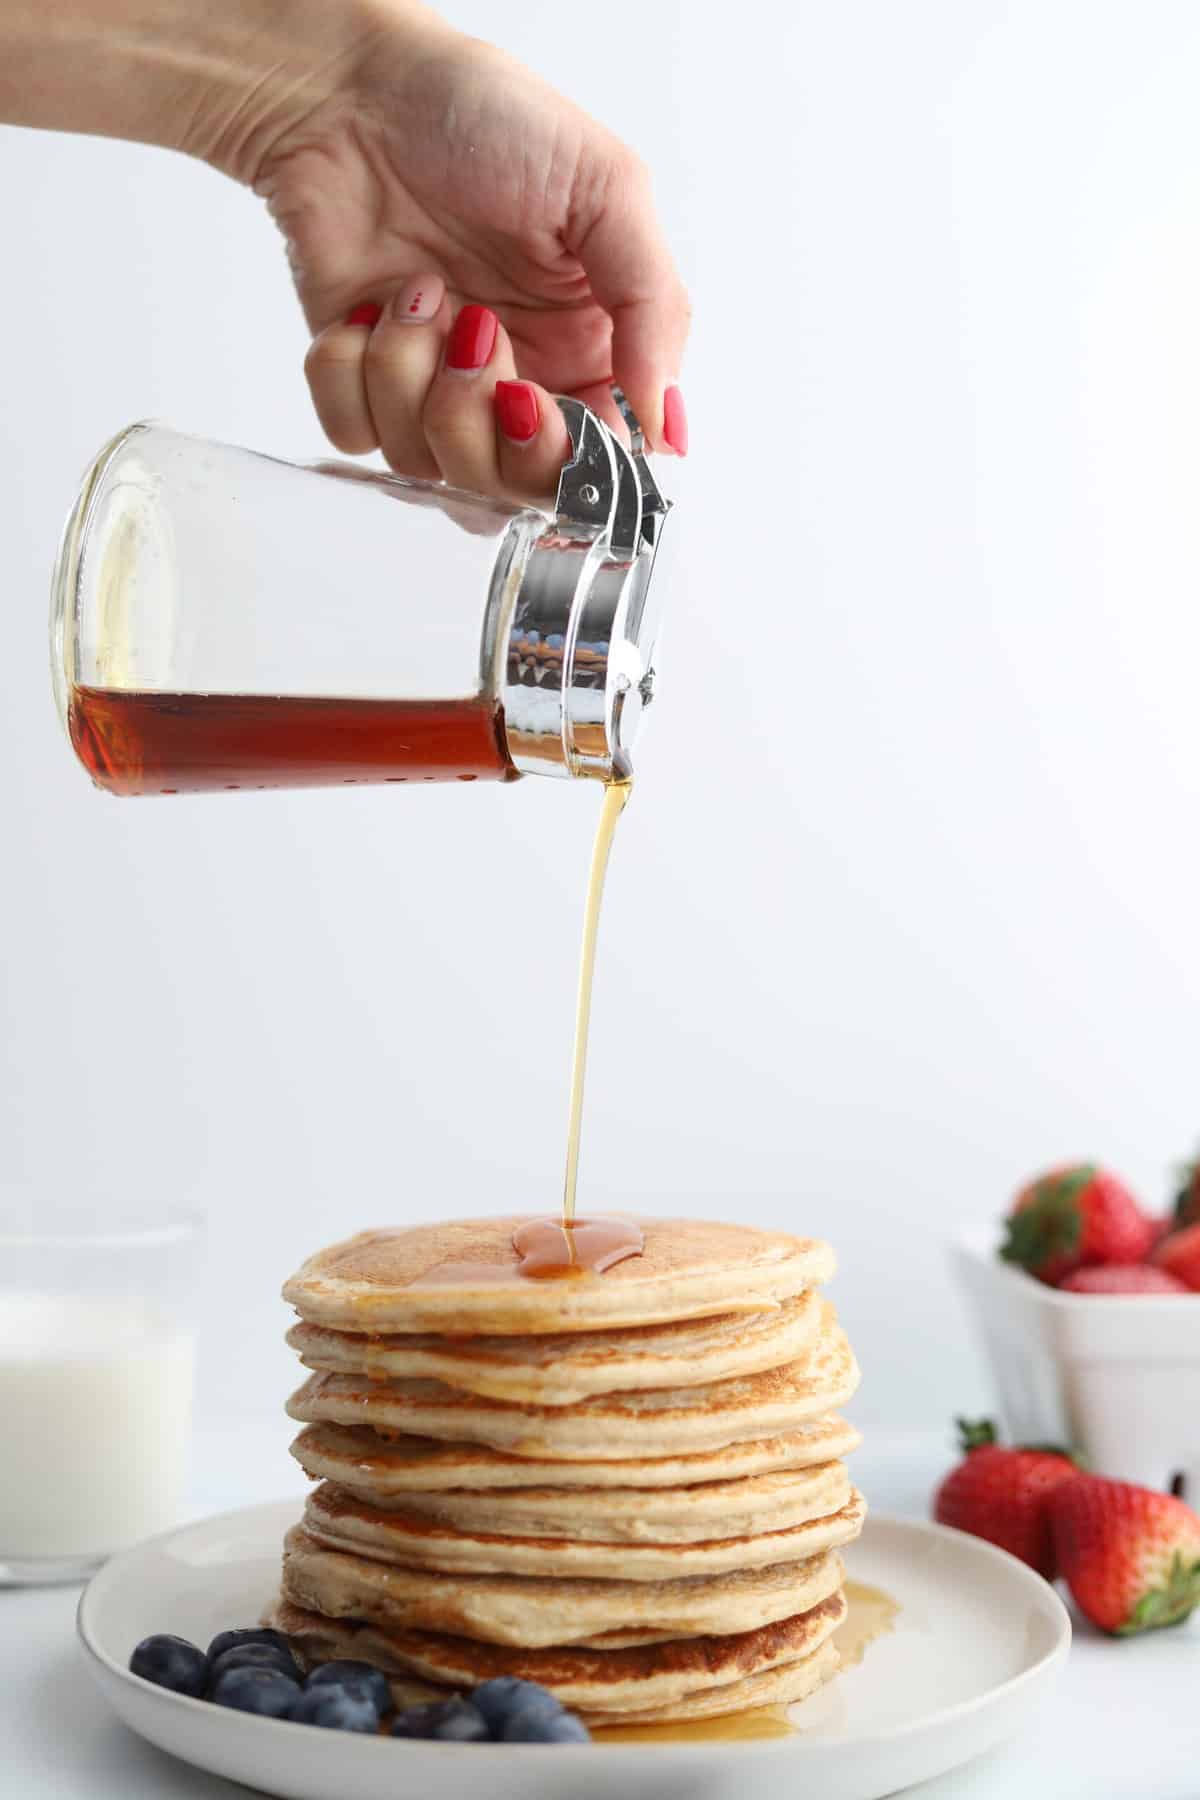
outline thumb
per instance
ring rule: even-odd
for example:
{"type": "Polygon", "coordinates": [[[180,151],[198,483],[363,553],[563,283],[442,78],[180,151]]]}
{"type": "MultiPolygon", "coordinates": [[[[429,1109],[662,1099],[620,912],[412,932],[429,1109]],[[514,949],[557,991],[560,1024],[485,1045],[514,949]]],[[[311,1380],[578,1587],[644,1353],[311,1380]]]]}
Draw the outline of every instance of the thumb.
{"type": "Polygon", "coordinates": [[[647,172],[633,154],[621,148],[613,160],[597,206],[571,249],[583,266],[595,299],[612,318],[612,376],[624,391],[643,428],[650,448],[687,453],[686,417],[677,381],[690,325],[690,304],[658,223],[647,172]]]}

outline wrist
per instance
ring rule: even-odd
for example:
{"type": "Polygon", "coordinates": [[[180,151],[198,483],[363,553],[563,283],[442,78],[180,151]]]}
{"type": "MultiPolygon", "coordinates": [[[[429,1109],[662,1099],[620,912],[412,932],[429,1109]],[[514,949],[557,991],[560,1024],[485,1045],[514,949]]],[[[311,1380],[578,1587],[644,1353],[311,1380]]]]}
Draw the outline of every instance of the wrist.
{"type": "Polygon", "coordinates": [[[0,122],[151,142],[201,158],[241,181],[252,183],[271,146],[323,106],[352,91],[355,72],[374,45],[385,38],[392,49],[410,39],[415,56],[428,42],[454,34],[421,0],[209,0],[55,0],[5,0],[0,6],[0,122]]]}
{"type": "Polygon", "coordinates": [[[329,108],[352,101],[364,62],[379,48],[419,56],[429,44],[456,34],[420,0],[218,0],[218,16],[204,25],[192,21],[196,0],[167,0],[184,8],[190,27],[205,38],[187,80],[187,106],[182,135],[170,138],[171,146],[199,158],[246,185],[254,185],[264,165],[282,144],[303,132],[306,123],[329,108]]]}

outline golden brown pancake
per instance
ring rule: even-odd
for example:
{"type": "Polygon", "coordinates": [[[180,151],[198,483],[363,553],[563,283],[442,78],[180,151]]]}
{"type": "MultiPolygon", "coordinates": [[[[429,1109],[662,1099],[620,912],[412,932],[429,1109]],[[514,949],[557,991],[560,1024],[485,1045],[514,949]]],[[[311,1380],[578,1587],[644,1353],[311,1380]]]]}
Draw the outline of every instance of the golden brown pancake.
{"type": "Polygon", "coordinates": [[[613,1545],[705,1543],[715,1538],[744,1538],[781,1530],[834,1513],[848,1502],[851,1484],[844,1465],[837,1461],[812,1467],[674,1489],[554,1487],[407,1493],[379,1498],[356,1495],[338,1484],[328,1483],[317,1495],[335,1495],[339,1504],[365,1506],[394,1516],[398,1513],[431,1528],[506,1538],[562,1538],[613,1545]]]}
{"type": "Polygon", "coordinates": [[[799,1356],[816,1336],[822,1321],[818,1290],[810,1290],[764,1311],[673,1323],[539,1337],[509,1336],[446,1337],[421,1332],[368,1337],[301,1322],[288,1331],[287,1340],[309,1369],[384,1379],[437,1379],[456,1389],[519,1403],[565,1406],[599,1393],[698,1385],[783,1365],[799,1356]]]}
{"type": "Polygon", "coordinates": [[[638,1648],[590,1649],[569,1646],[544,1649],[505,1648],[441,1634],[416,1632],[386,1632],[362,1622],[329,1620],[281,1599],[265,1621],[288,1634],[305,1667],[336,1659],[362,1660],[410,1683],[415,1677],[439,1690],[467,1690],[488,1680],[507,1675],[541,1684],[569,1707],[612,1715],[665,1707],[697,1693],[753,1677],[812,1654],[832,1635],[847,1614],[844,1597],[836,1589],[806,1612],[744,1633],[678,1639],[638,1648]]]}
{"type": "Polygon", "coordinates": [[[402,1568],[355,1554],[324,1549],[301,1527],[294,1527],[285,1540],[282,1588],[285,1599],[328,1618],[362,1619],[383,1628],[440,1632],[528,1648],[573,1642],[610,1648],[623,1643],[699,1635],[724,1635],[757,1627],[806,1610],[828,1594],[831,1569],[841,1578],[840,1559],[831,1551],[810,1560],[713,1576],[694,1576],[654,1583],[614,1579],[540,1578],[511,1575],[437,1575],[426,1570],[402,1568]]]}
{"type": "Polygon", "coordinates": [[[366,1231],[316,1254],[284,1285],[284,1297],[306,1321],[349,1333],[544,1334],[647,1325],[764,1309],[829,1279],[835,1267],[832,1252],[822,1241],[707,1221],[639,1218],[645,1249],[600,1275],[537,1281],[521,1275],[511,1234],[526,1219],[510,1216],[366,1231]]]}
{"type": "Polygon", "coordinates": [[[751,1440],[692,1455],[634,1457],[624,1461],[523,1457],[477,1445],[406,1436],[383,1438],[369,1428],[324,1423],[305,1426],[291,1445],[291,1453],[313,1479],[328,1479],[371,1500],[383,1501],[409,1493],[439,1493],[449,1490],[495,1491],[526,1487],[577,1487],[607,1491],[685,1488],[809,1467],[848,1456],[862,1441],[856,1429],[834,1413],[798,1423],[786,1434],[756,1441],[751,1440]]]}
{"type": "Polygon", "coordinates": [[[859,1370],[831,1306],[824,1302],[821,1335],[803,1356],[785,1367],[698,1387],[599,1395],[565,1408],[518,1405],[467,1394],[433,1381],[381,1381],[331,1374],[314,1374],[288,1402],[289,1416],[306,1423],[370,1424],[375,1430],[474,1443],[517,1454],[565,1459],[620,1459],[642,1455],[651,1443],[659,1455],[693,1454],[731,1443],[765,1439],[844,1403],[858,1386],[859,1370]]]}
{"type": "Polygon", "coordinates": [[[837,1673],[841,1662],[836,1644],[829,1638],[809,1656],[718,1687],[697,1691],[678,1701],[655,1709],[608,1714],[583,1712],[584,1721],[591,1727],[671,1724],[793,1704],[811,1696],[837,1673]]]}
{"type": "Polygon", "coordinates": [[[652,1583],[800,1561],[853,1540],[861,1531],[864,1506],[840,1465],[829,1465],[828,1498],[838,1509],[799,1524],[755,1536],[676,1543],[614,1543],[473,1533],[400,1513],[374,1508],[324,1483],[309,1496],[304,1515],[304,1530],[321,1545],[414,1569],[427,1569],[442,1573],[604,1578],[652,1583]]]}

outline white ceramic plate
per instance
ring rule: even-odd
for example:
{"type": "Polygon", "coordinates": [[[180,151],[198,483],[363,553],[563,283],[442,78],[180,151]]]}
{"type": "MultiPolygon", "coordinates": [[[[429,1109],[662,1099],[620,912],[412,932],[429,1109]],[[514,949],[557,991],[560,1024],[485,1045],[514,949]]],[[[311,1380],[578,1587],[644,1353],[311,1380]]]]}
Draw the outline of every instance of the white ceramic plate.
{"type": "Polygon", "coordinates": [[[825,1690],[792,1710],[800,1735],[757,1742],[602,1744],[591,1746],[465,1746],[365,1737],[244,1715],[159,1689],[127,1672],[135,1642],[155,1632],[172,1632],[203,1644],[220,1628],[254,1623],[276,1588],[282,1538],[300,1511],[291,1501],[242,1510],[176,1530],[117,1556],[95,1577],[81,1599],[77,1625],[94,1677],[123,1720],[152,1743],[193,1764],[289,1800],[561,1800],[725,1800],[792,1800],[805,1793],[826,1800],[873,1800],[970,1760],[1020,1729],[1057,1675],[1071,1640],[1068,1614],[1053,1589],[1015,1559],[974,1538],[930,1524],[875,1517],[846,1557],[852,1579],[886,1590],[901,1606],[895,1628],[825,1690]]]}

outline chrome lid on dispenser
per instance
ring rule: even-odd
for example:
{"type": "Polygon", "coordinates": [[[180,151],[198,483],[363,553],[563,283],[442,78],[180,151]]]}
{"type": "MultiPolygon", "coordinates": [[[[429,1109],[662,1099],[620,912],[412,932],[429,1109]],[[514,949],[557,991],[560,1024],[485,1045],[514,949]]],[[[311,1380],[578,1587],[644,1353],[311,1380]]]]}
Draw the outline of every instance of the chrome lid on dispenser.
{"type": "Polygon", "coordinates": [[[631,431],[629,449],[598,416],[578,400],[559,398],[574,453],[561,472],[553,520],[531,546],[520,573],[509,621],[501,690],[508,754],[521,772],[607,779],[631,773],[631,750],[644,709],[653,696],[659,607],[650,598],[651,575],[668,506],[646,462],[643,435],[622,393],[613,391],[631,431]]]}

